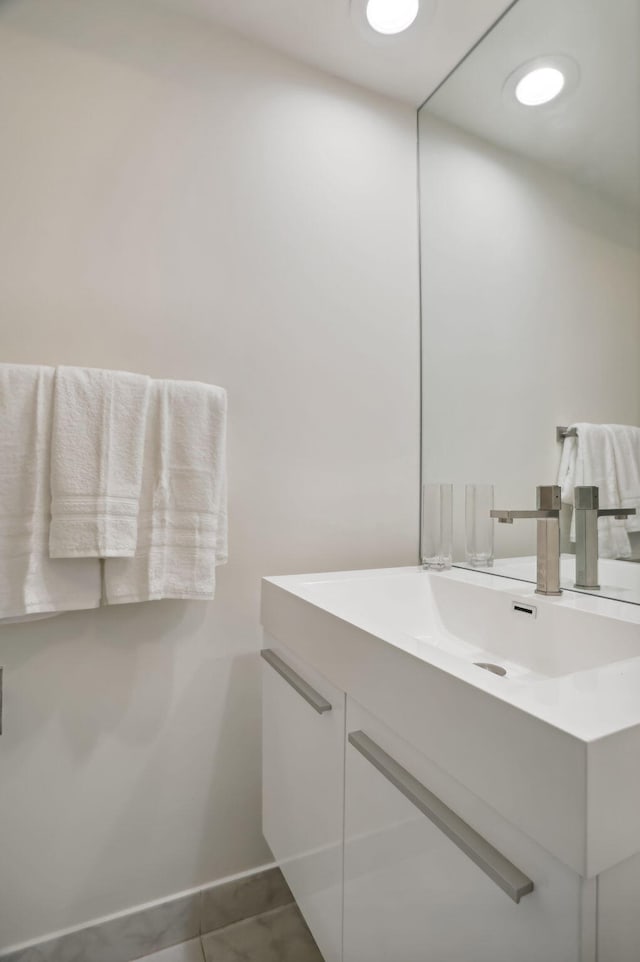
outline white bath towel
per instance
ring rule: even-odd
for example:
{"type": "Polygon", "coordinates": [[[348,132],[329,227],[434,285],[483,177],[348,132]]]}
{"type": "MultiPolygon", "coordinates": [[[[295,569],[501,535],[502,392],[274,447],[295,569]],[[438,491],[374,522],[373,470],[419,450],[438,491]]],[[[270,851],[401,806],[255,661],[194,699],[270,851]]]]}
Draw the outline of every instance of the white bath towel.
{"type": "Polygon", "coordinates": [[[33,614],[93,608],[99,606],[101,592],[100,565],[97,560],[53,560],[49,557],[50,449],[54,370],[50,367],[0,364],[0,619],[16,619],[33,614]]]}
{"type": "Polygon", "coordinates": [[[137,521],[141,484],[145,425],[150,383],[149,377],[123,372],[58,366],[55,373],[51,476],[51,522],[49,546],[51,558],[106,557],[127,557],[134,555],[137,539],[137,521]]]}
{"type": "MultiPolygon", "coordinates": [[[[624,504],[619,477],[620,453],[616,461],[616,451],[623,441],[616,439],[615,426],[584,423],[578,423],[571,426],[577,430],[577,436],[564,439],[558,482],[562,487],[562,501],[574,505],[574,490],[576,485],[596,485],[599,489],[600,508],[608,508],[634,505],[624,504]]],[[[631,555],[631,547],[627,531],[632,529],[626,522],[610,517],[598,519],[599,543],[599,556],[607,558],[624,558],[631,555]]],[[[572,520],[570,539],[575,542],[575,511],[572,520]]]]}
{"type": "Polygon", "coordinates": [[[104,595],[107,603],[112,604],[168,598],[211,600],[215,594],[215,567],[227,560],[226,453],[226,392],[221,388],[199,383],[166,380],[152,382],[147,424],[136,556],[129,559],[108,559],[104,566],[104,595]]]}

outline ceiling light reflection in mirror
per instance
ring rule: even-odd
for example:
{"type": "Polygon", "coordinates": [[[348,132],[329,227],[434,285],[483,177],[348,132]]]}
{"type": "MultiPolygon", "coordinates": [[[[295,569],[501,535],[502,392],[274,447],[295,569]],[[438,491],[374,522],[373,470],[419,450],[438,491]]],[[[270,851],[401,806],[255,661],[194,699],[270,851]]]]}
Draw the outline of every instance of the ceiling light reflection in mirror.
{"type": "Polygon", "coordinates": [[[517,84],[515,94],[518,101],[526,106],[538,106],[549,102],[557,97],[565,86],[565,78],[561,71],[553,67],[542,67],[533,70],[526,74],[517,84]]]}

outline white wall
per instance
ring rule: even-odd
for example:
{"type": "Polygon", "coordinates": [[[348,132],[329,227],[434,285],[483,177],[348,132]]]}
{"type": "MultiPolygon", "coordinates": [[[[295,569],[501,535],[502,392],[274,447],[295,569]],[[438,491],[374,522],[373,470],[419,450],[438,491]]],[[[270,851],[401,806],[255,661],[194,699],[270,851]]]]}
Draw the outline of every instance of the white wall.
{"type": "MultiPolygon", "coordinates": [[[[554,427],[578,421],[640,423],[640,299],[637,212],[617,207],[540,164],[529,162],[421,111],[420,142],[424,336],[423,340],[423,438],[425,479],[458,483],[456,557],[464,558],[464,483],[495,482],[497,507],[535,508],[535,485],[556,483],[560,452],[554,427]]],[[[535,554],[535,524],[525,522],[496,527],[496,556],[535,554]]]]}
{"type": "Polygon", "coordinates": [[[230,401],[230,565],[221,571],[214,604],[165,602],[68,615],[35,624],[0,628],[0,664],[5,666],[4,733],[0,739],[0,948],[243,870],[269,858],[260,831],[259,582],[261,575],[414,563],[418,553],[418,334],[414,112],[209,28],[136,1],[24,0],[0,5],[0,264],[0,357],[5,361],[101,366],[208,381],[226,386],[230,401]]]}

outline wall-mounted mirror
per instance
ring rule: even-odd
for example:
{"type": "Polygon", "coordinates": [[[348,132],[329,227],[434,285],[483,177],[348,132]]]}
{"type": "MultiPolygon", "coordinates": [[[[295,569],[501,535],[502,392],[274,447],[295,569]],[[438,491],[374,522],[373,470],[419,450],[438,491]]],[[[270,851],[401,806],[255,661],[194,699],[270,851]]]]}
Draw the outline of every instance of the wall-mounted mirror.
{"type": "MultiPolygon", "coordinates": [[[[456,484],[454,562],[465,563],[464,484],[471,482],[494,483],[496,508],[534,509],[537,485],[557,483],[563,446],[580,439],[557,440],[556,428],[580,424],[640,426],[640,0],[518,0],[428,101],[419,113],[423,339],[423,481],[456,484]]],[[[640,529],[640,518],[598,522],[623,527],[628,549],[600,548],[600,587],[595,593],[640,603],[640,529]]],[[[486,572],[535,581],[536,525],[530,521],[495,526],[495,562],[486,572]]],[[[627,506],[640,499],[640,429],[631,431],[625,479],[615,478],[627,506]]],[[[562,511],[562,587],[573,589],[575,582],[575,511],[568,505],[562,511]]],[[[601,477],[606,480],[610,467],[605,450],[601,477]]],[[[576,477],[578,484],[593,483],[583,474],[576,477]]]]}

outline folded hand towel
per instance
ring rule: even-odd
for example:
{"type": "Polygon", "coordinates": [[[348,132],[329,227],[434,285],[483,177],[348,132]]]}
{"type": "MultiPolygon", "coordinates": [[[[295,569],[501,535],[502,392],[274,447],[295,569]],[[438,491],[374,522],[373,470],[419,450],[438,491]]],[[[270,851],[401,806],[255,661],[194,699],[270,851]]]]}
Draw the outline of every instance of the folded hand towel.
{"type": "Polygon", "coordinates": [[[54,371],[51,367],[0,364],[0,618],[16,618],[38,613],[94,608],[101,603],[100,563],[96,560],[51,560],[49,556],[50,448],[54,371]]]}
{"type": "MultiPolygon", "coordinates": [[[[599,503],[602,508],[623,506],[616,461],[616,447],[611,425],[580,423],[570,426],[576,429],[578,436],[565,438],[559,474],[563,502],[574,504],[574,489],[576,485],[596,485],[599,489],[599,503]]],[[[625,522],[608,517],[598,519],[599,543],[599,556],[606,558],[622,558],[630,556],[631,548],[625,522]]],[[[575,542],[575,511],[572,520],[570,539],[575,542]]]]}
{"type": "Polygon", "coordinates": [[[68,367],[58,367],[55,374],[52,445],[50,557],[57,558],[132,556],[135,552],[137,536],[137,521],[142,471],[145,423],[150,381],[148,377],[131,373],[68,367]]]}
{"type": "Polygon", "coordinates": [[[148,414],[136,556],[129,559],[108,558],[104,567],[105,601],[112,604],[167,598],[212,600],[215,590],[215,567],[227,560],[226,455],[226,391],[206,384],[165,380],[152,382],[148,414]]]}

